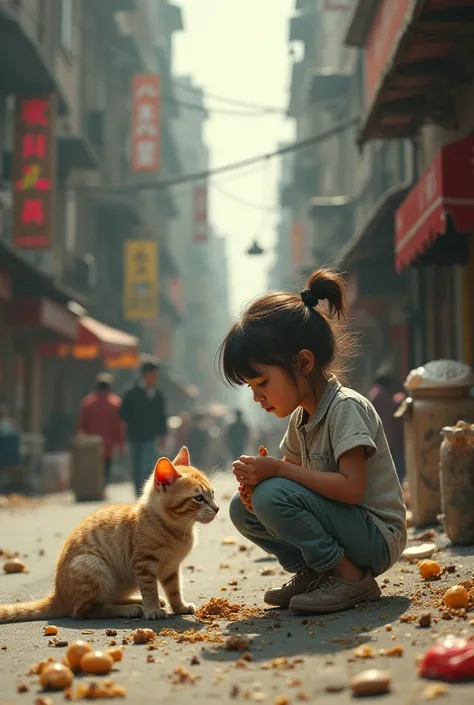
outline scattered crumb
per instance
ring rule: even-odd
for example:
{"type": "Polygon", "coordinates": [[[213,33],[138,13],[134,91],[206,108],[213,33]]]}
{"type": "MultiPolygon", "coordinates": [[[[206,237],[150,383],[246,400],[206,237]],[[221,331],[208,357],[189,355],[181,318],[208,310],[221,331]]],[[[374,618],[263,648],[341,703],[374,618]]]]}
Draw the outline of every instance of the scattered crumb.
{"type": "Polygon", "coordinates": [[[237,542],[237,540],[233,537],[226,537],[221,541],[222,545],[235,545],[237,542]]]}
{"type": "Polygon", "coordinates": [[[73,700],[87,700],[126,697],[127,692],[125,688],[114,683],[114,681],[109,680],[105,680],[100,682],[82,683],[75,688],[71,688],[65,691],[65,699],[70,701],[73,700]]]}
{"type": "Polygon", "coordinates": [[[143,644],[148,643],[156,637],[156,633],[151,629],[146,629],[138,628],[131,633],[130,637],[135,644],[143,644]]]}
{"type": "Polygon", "coordinates": [[[243,619],[265,615],[265,610],[261,607],[249,607],[245,605],[232,603],[225,598],[213,598],[196,610],[195,617],[197,621],[209,623],[221,619],[231,621],[237,621],[243,619]]]}
{"type": "Polygon", "coordinates": [[[248,638],[235,634],[237,635],[230,635],[226,640],[225,644],[228,651],[237,651],[244,652],[248,650],[250,642],[248,638]]]}
{"type": "Polygon", "coordinates": [[[53,625],[49,625],[45,627],[44,628],[43,632],[45,636],[54,636],[58,634],[58,628],[53,625]]]}
{"type": "Polygon", "coordinates": [[[171,682],[174,684],[193,684],[200,679],[200,676],[189,673],[184,667],[180,665],[170,675],[171,682]]]}
{"type": "Polygon", "coordinates": [[[450,691],[447,685],[442,683],[437,683],[426,686],[422,693],[423,700],[432,700],[445,695],[450,691]]]}
{"type": "Polygon", "coordinates": [[[106,629],[106,636],[111,637],[117,636],[117,630],[113,629],[106,629]]]}
{"type": "Polygon", "coordinates": [[[29,687],[28,685],[24,683],[20,683],[17,687],[17,692],[20,693],[24,693],[29,692],[29,687]]]}
{"type": "Polygon", "coordinates": [[[432,618],[431,613],[423,613],[419,618],[418,623],[421,628],[428,628],[431,626],[431,622],[432,618]]]}

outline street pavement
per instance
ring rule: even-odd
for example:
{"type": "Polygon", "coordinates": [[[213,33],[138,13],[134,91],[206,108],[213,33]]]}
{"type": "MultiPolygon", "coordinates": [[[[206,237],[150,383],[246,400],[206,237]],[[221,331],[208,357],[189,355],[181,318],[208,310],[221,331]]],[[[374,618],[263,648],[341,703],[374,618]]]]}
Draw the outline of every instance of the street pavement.
{"type": "MultiPolygon", "coordinates": [[[[266,610],[261,600],[266,587],[287,579],[275,561],[237,535],[228,518],[228,502],[236,484],[230,472],[216,479],[216,493],[222,509],[217,520],[200,531],[199,544],[183,566],[184,596],[199,607],[213,597],[224,598],[243,607],[235,622],[219,621],[212,628],[193,617],[170,617],[163,622],[110,620],[91,622],[54,619],[60,641],[90,640],[97,649],[108,647],[112,639],[104,630],[115,629],[118,644],[137,627],[152,627],[156,632],[165,627],[179,632],[195,628],[180,641],[173,634],[159,638],[155,651],[134,643],[124,647],[124,656],[109,677],[128,690],[124,700],[130,703],[195,703],[252,701],[284,705],[307,701],[343,705],[352,701],[349,683],[351,676],[370,667],[389,671],[392,679],[391,693],[381,697],[387,705],[414,704],[427,700],[432,682],[418,677],[416,659],[444,633],[474,635],[474,626],[469,622],[474,612],[465,619],[443,620],[432,594],[474,575],[474,561],[471,549],[450,550],[441,534],[435,538],[441,547],[437,557],[441,565],[455,565],[456,573],[445,573],[439,582],[423,583],[416,565],[402,562],[380,579],[384,596],[379,602],[337,615],[314,618],[289,615],[286,611],[266,610]],[[250,639],[247,654],[227,650],[222,642],[231,633],[250,639]],[[420,629],[417,619],[424,611],[432,614],[432,627],[420,629]],[[398,657],[381,653],[401,645],[398,657]],[[197,634],[216,641],[191,643],[197,634]],[[422,590],[420,598],[411,603],[412,593],[422,590]]],[[[18,574],[0,574],[0,603],[39,598],[50,591],[55,558],[66,535],[80,519],[99,506],[94,503],[75,503],[70,495],[46,498],[40,504],[16,509],[0,509],[0,549],[19,552],[29,572],[18,574]]],[[[33,664],[52,656],[59,661],[67,648],[51,646],[43,632],[45,622],[0,625],[0,704],[33,703],[42,695],[37,676],[26,675],[33,664]],[[27,690],[19,694],[19,686],[27,690]]],[[[458,705],[473,703],[474,684],[458,684],[436,689],[441,701],[458,705]]],[[[112,485],[108,495],[112,501],[131,501],[132,495],[129,485],[112,485]]],[[[53,703],[65,702],[64,693],[52,693],[53,703]]]]}

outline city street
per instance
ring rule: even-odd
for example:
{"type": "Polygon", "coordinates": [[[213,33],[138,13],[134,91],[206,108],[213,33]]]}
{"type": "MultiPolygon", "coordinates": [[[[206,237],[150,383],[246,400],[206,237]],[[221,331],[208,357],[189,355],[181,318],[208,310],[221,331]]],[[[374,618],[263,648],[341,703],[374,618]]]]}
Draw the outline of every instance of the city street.
{"type": "MultiPolygon", "coordinates": [[[[228,518],[227,504],[234,485],[231,474],[217,478],[217,495],[222,507],[218,520],[201,531],[199,545],[183,567],[185,598],[200,606],[214,596],[242,605],[235,622],[220,621],[210,626],[191,617],[170,617],[165,623],[112,621],[75,623],[70,620],[54,620],[60,642],[87,639],[98,649],[106,648],[113,639],[118,644],[137,627],[152,627],[156,633],[163,628],[179,631],[194,629],[179,640],[174,632],[159,638],[153,651],[145,645],[125,645],[123,659],[109,676],[126,690],[125,701],[136,703],[176,703],[190,700],[199,703],[249,700],[282,704],[305,701],[342,704],[351,701],[350,676],[367,668],[380,668],[391,672],[393,689],[383,702],[411,705],[438,694],[445,703],[472,703],[473,685],[451,685],[433,690],[433,683],[417,677],[416,659],[443,633],[474,634],[470,619],[443,621],[437,606],[429,602],[428,595],[473,575],[473,557],[441,549],[437,557],[442,566],[455,565],[457,573],[445,573],[439,582],[426,583],[425,597],[410,603],[410,597],[424,585],[416,566],[402,563],[381,579],[384,585],[383,600],[368,607],[322,618],[304,618],[273,610],[265,610],[261,601],[266,586],[285,580],[276,563],[238,537],[228,518]],[[227,651],[223,642],[232,633],[251,640],[246,653],[227,651]],[[418,616],[429,611],[433,620],[430,628],[418,627],[418,616]],[[106,628],[118,631],[116,636],[106,635],[106,628]],[[198,641],[203,636],[210,641],[198,641]]],[[[0,548],[4,551],[18,551],[30,572],[0,576],[1,603],[44,596],[50,589],[54,560],[63,540],[79,519],[95,508],[95,504],[75,504],[69,495],[48,498],[35,507],[0,510],[0,548]]],[[[41,693],[37,676],[27,676],[30,666],[51,656],[60,661],[67,646],[55,647],[43,633],[45,622],[0,625],[0,705],[35,702],[41,693]]],[[[110,497],[119,501],[131,499],[131,490],[125,485],[112,487],[110,497]]],[[[53,703],[64,702],[64,693],[51,694],[53,703]]],[[[75,685],[85,681],[76,677],[75,685]]]]}

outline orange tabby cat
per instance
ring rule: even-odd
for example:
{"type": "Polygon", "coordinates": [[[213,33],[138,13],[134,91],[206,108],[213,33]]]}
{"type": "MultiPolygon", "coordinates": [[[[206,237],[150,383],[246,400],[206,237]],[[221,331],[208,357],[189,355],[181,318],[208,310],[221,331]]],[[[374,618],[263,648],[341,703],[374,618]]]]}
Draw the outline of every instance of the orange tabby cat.
{"type": "Polygon", "coordinates": [[[38,601],[0,606],[0,622],[36,620],[54,617],[90,618],[133,618],[160,619],[165,617],[164,602],[159,599],[157,580],[161,584],[174,614],[193,614],[195,605],[183,603],[180,581],[180,565],[193,547],[196,522],[207,524],[214,519],[219,509],[210,482],[203,473],[191,466],[187,448],[183,447],[173,463],[165,457],[158,460],[138,502],[131,504],[105,506],[83,520],[72,532],[62,548],[56,565],[55,590],[51,595],[38,601]],[[142,598],[132,596],[139,589],[142,598]]]}

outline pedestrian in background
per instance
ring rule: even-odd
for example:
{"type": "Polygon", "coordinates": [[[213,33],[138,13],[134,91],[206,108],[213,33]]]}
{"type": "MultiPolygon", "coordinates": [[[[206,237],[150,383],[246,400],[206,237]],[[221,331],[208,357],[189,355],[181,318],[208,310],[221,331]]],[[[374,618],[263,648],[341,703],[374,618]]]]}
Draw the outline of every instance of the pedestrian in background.
{"type": "Polygon", "coordinates": [[[387,440],[394,462],[400,482],[403,482],[405,475],[404,436],[404,423],[402,418],[395,418],[394,415],[403,400],[405,396],[402,392],[395,393],[397,387],[394,372],[391,363],[386,361],[378,369],[375,378],[375,383],[369,393],[369,398],[381,419],[387,440]]]}
{"type": "Polygon", "coordinates": [[[87,395],[81,402],[77,431],[85,434],[102,436],[103,442],[103,448],[105,479],[105,485],[110,484],[114,452],[117,447],[123,454],[124,442],[124,428],[120,413],[121,399],[111,391],[113,380],[112,374],[104,373],[99,373],[96,378],[96,386],[95,391],[87,395]]]}
{"type": "Polygon", "coordinates": [[[235,420],[228,426],[226,435],[227,445],[231,454],[232,459],[239,458],[246,451],[249,435],[249,428],[243,420],[243,413],[239,410],[235,410],[235,420]]]}
{"type": "Polygon", "coordinates": [[[133,481],[137,498],[146,479],[153,469],[159,452],[164,450],[167,431],[167,422],[165,398],[158,385],[161,364],[158,359],[150,356],[142,357],[140,379],[128,390],[124,396],[120,410],[120,414],[127,427],[127,438],[130,446],[133,481]]]}

